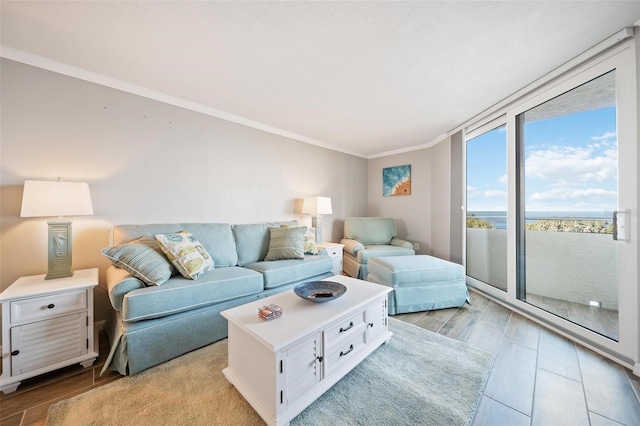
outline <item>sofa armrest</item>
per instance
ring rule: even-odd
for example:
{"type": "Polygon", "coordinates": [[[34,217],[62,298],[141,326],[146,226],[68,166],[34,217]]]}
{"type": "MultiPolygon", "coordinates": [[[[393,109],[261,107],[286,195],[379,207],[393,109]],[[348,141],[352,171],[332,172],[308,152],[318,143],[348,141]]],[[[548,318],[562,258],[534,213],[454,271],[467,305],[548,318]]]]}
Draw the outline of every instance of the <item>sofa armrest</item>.
{"type": "Polygon", "coordinates": [[[110,301],[114,309],[121,312],[122,307],[122,303],[125,295],[131,291],[145,287],[144,283],[130,274],[130,273],[123,269],[111,265],[106,272],[106,281],[107,289],[110,301]]]}
{"type": "Polygon", "coordinates": [[[407,241],[400,239],[396,238],[392,238],[390,245],[409,249],[413,249],[414,248],[413,244],[407,241]]]}
{"type": "Polygon", "coordinates": [[[357,240],[349,239],[342,239],[340,244],[344,244],[344,251],[354,256],[355,257],[359,251],[364,249],[364,245],[358,241],[357,240]]]}

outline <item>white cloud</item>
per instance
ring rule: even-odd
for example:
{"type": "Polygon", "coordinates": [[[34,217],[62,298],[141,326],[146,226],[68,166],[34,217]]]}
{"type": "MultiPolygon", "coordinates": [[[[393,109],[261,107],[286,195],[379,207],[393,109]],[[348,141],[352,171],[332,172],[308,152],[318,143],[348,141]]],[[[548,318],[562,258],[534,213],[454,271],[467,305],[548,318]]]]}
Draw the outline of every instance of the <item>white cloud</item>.
{"type": "Polygon", "coordinates": [[[527,210],[532,211],[596,211],[605,212],[615,210],[616,204],[617,192],[598,188],[579,189],[571,188],[555,188],[550,190],[537,192],[527,198],[527,210]]]}
{"type": "Polygon", "coordinates": [[[614,132],[605,132],[605,133],[599,136],[596,136],[592,137],[592,140],[598,140],[596,141],[604,140],[608,140],[616,137],[618,133],[614,132]]]}
{"type": "Polygon", "coordinates": [[[485,190],[484,193],[484,197],[488,199],[506,199],[507,195],[506,191],[496,190],[485,190]]]}
{"type": "Polygon", "coordinates": [[[554,146],[544,150],[536,150],[529,153],[525,161],[525,171],[527,178],[542,179],[564,182],[601,182],[616,179],[617,175],[617,146],[600,151],[597,143],[584,147],[570,147],[554,146]]]}
{"type": "Polygon", "coordinates": [[[471,186],[467,186],[467,198],[474,198],[480,195],[480,191],[475,187],[471,186]]]}
{"type": "Polygon", "coordinates": [[[581,189],[563,188],[555,188],[551,190],[533,193],[528,199],[532,201],[570,201],[579,203],[583,201],[591,201],[595,200],[602,201],[615,201],[617,196],[617,192],[598,188],[581,189]]]}
{"type": "Polygon", "coordinates": [[[505,174],[498,178],[498,182],[505,185],[507,184],[507,175],[505,174]]]}

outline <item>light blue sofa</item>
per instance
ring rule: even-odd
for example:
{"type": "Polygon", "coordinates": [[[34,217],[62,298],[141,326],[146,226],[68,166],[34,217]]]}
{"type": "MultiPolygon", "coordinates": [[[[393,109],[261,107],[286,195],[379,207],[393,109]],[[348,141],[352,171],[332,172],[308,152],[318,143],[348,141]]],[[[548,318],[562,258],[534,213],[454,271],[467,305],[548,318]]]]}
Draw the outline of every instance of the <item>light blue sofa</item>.
{"type": "Polygon", "coordinates": [[[104,326],[112,347],[102,372],[110,368],[126,375],[131,375],[193,350],[227,337],[227,321],[219,313],[224,310],[287,290],[300,283],[332,276],[333,261],[326,253],[299,259],[264,261],[269,248],[270,227],[299,226],[296,221],[256,224],[193,223],[175,224],[119,225],[112,229],[111,245],[116,246],[136,240],[146,235],[189,231],[202,245],[213,259],[215,268],[193,280],[187,279],[178,274],[159,286],[147,286],[123,269],[111,265],[106,272],[108,293],[113,309],[104,326]]]}
{"type": "Polygon", "coordinates": [[[368,260],[375,257],[404,256],[414,255],[413,244],[402,239],[396,238],[397,232],[393,218],[379,217],[347,217],[344,223],[344,235],[341,241],[344,245],[343,256],[343,272],[352,277],[366,280],[368,260]]]}

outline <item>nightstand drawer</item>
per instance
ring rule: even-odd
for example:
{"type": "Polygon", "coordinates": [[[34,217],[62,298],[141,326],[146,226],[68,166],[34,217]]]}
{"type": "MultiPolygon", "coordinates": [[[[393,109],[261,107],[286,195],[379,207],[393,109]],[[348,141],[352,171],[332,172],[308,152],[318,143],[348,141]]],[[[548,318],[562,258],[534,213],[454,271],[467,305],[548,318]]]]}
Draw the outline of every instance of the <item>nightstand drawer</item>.
{"type": "Polygon", "coordinates": [[[24,299],[11,302],[11,324],[15,324],[29,321],[46,319],[68,313],[87,309],[87,303],[86,290],[73,292],[53,294],[29,299],[24,299]]]}
{"type": "Polygon", "coordinates": [[[325,249],[330,257],[333,257],[342,256],[342,247],[327,247],[325,249]]]}

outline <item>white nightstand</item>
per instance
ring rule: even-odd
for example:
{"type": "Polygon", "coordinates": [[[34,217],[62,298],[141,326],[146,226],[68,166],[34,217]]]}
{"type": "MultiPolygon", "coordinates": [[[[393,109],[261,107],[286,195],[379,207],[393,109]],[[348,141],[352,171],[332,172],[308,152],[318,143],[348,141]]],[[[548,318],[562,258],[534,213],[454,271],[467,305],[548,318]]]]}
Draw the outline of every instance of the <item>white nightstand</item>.
{"type": "Polygon", "coordinates": [[[327,242],[322,242],[324,243],[317,244],[318,249],[325,249],[328,253],[328,255],[332,258],[333,264],[333,273],[336,275],[342,275],[342,269],[343,249],[344,245],[343,244],[327,242]]]}
{"type": "Polygon", "coordinates": [[[82,364],[85,368],[91,366],[97,357],[97,339],[94,334],[93,307],[93,289],[98,283],[98,269],[75,270],[73,277],[44,280],[45,275],[29,276],[20,278],[0,294],[0,301],[2,305],[2,375],[0,379],[0,391],[6,394],[15,391],[22,380],[77,363],[82,364]]]}

